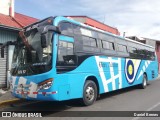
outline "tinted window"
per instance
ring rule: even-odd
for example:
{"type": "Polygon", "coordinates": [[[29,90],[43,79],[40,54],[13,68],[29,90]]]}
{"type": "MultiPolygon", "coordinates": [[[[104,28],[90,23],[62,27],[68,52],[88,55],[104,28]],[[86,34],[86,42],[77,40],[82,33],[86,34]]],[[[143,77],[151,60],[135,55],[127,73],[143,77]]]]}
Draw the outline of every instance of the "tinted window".
{"type": "Polygon", "coordinates": [[[93,37],[92,34],[93,32],[91,30],[84,28],[81,27],[80,30],[82,35],[89,36],[89,37],[93,37]]]}
{"type": "Polygon", "coordinates": [[[105,34],[99,33],[98,32],[98,36],[99,38],[104,40],[105,38],[106,40],[105,34]]]}
{"type": "Polygon", "coordinates": [[[151,60],[155,60],[155,53],[153,52],[151,52],[151,60]]]}
{"type": "Polygon", "coordinates": [[[139,54],[137,54],[140,59],[144,59],[145,58],[145,54],[143,49],[138,49],[137,52],[139,54]]]}
{"type": "Polygon", "coordinates": [[[63,41],[59,41],[58,54],[57,66],[58,65],[75,65],[76,63],[76,58],[74,54],[73,53],[73,43],[63,41]]]}
{"type": "Polygon", "coordinates": [[[118,44],[118,51],[123,52],[127,52],[127,47],[124,45],[118,44]]]}
{"type": "Polygon", "coordinates": [[[149,59],[152,60],[153,60],[155,56],[154,52],[149,51],[149,59]]]}
{"type": "Polygon", "coordinates": [[[87,46],[96,47],[97,47],[96,40],[97,39],[85,36],[82,36],[83,41],[83,45],[87,46]]]}
{"type": "Polygon", "coordinates": [[[81,34],[80,27],[76,25],[73,25],[73,30],[74,34],[81,34]]]}
{"type": "Polygon", "coordinates": [[[92,36],[93,38],[97,38],[97,32],[96,31],[92,31],[92,36]]]}
{"type": "Polygon", "coordinates": [[[136,53],[136,48],[128,46],[128,52],[133,53],[137,54],[136,53]]]}
{"type": "Polygon", "coordinates": [[[59,26],[61,33],[62,34],[72,36],[73,36],[73,32],[71,23],[66,22],[62,22],[62,24],[61,22],[59,26]]]}
{"type": "Polygon", "coordinates": [[[146,50],[146,59],[150,59],[150,51],[146,50]]]}
{"type": "Polygon", "coordinates": [[[102,40],[102,48],[107,49],[114,50],[114,43],[102,40]]]}
{"type": "Polygon", "coordinates": [[[96,31],[92,31],[92,30],[81,27],[77,25],[73,24],[73,30],[74,34],[79,34],[91,37],[96,38],[97,38],[97,32],[96,31]]]}
{"type": "Polygon", "coordinates": [[[114,40],[114,37],[111,36],[106,34],[98,33],[98,38],[99,38],[103,40],[114,40]]]}

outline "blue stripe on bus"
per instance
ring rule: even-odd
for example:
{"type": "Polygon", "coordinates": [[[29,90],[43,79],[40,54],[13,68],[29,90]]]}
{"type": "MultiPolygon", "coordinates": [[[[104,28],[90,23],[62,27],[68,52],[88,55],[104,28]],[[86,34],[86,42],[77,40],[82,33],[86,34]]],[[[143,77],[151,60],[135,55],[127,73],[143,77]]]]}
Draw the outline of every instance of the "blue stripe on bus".
{"type": "Polygon", "coordinates": [[[56,17],[54,20],[54,21],[53,25],[56,26],[58,26],[59,22],[64,21],[68,21],[72,23],[74,23],[78,25],[80,25],[80,23],[75,21],[75,20],[68,19],[64,17],[56,17]]]}
{"type": "Polygon", "coordinates": [[[74,42],[74,39],[71,37],[60,35],[59,38],[60,40],[70,42],[74,42]]]}

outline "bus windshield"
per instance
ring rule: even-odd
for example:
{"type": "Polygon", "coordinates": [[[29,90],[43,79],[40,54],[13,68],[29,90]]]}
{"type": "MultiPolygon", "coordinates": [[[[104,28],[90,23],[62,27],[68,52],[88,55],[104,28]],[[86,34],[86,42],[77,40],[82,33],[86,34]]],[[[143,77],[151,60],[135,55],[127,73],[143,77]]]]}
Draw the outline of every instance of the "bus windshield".
{"type": "Polygon", "coordinates": [[[24,34],[29,46],[29,48],[24,44],[23,39],[20,35],[17,40],[17,45],[16,43],[15,48],[14,50],[12,63],[11,74],[14,76],[25,76],[38,74],[46,72],[50,70],[51,68],[52,50],[52,44],[51,44],[53,32],[50,31],[46,33],[50,42],[50,43],[47,47],[43,48],[41,46],[41,33],[37,30],[31,30],[33,31],[25,32],[24,34]]]}

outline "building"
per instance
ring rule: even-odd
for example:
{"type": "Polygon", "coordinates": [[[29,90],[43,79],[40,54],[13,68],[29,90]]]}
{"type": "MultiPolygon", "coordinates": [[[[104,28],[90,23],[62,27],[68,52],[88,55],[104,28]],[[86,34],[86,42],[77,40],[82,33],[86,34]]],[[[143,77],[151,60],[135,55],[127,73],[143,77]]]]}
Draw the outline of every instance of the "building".
{"type": "MultiPolygon", "coordinates": [[[[0,47],[4,42],[11,41],[15,41],[17,38],[19,32],[23,27],[37,21],[39,20],[22,14],[16,13],[14,11],[14,0],[0,0],[0,47]]],[[[10,74],[9,74],[11,66],[11,63],[14,46],[8,46],[5,50],[5,57],[3,58],[0,57],[0,88],[5,87],[7,87],[7,82],[9,78],[10,74]]]]}
{"type": "Polygon", "coordinates": [[[146,44],[146,40],[143,38],[135,36],[128,36],[125,38],[128,38],[142,43],[146,44]]]}
{"type": "Polygon", "coordinates": [[[157,40],[148,38],[144,38],[146,42],[145,43],[154,47],[155,47],[155,50],[157,55],[159,66],[159,74],[160,72],[160,40],[157,40]]]}
{"type": "Polygon", "coordinates": [[[143,42],[142,43],[150,45],[154,47],[157,55],[159,66],[159,74],[160,72],[160,40],[157,40],[143,37],[131,36],[127,37],[128,38],[139,42],[143,42]]]}
{"type": "Polygon", "coordinates": [[[117,28],[115,28],[105,24],[93,19],[86,16],[66,16],[69,18],[73,19],[77,21],[85,24],[99,29],[109,32],[113,34],[120,35],[120,33],[117,28]]]}

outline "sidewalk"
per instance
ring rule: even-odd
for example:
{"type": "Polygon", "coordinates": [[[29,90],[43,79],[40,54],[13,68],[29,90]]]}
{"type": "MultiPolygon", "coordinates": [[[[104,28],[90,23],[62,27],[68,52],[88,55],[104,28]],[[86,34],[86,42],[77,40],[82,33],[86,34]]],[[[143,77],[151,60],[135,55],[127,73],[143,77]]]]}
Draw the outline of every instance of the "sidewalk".
{"type": "Polygon", "coordinates": [[[13,103],[20,101],[21,100],[12,96],[10,91],[5,91],[1,89],[0,90],[0,109],[1,107],[2,106],[13,103]]]}
{"type": "Polygon", "coordinates": [[[5,91],[1,89],[0,90],[0,102],[7,100],[11,100],[16,98],[12,96],[10,91],[5,91]]]}

